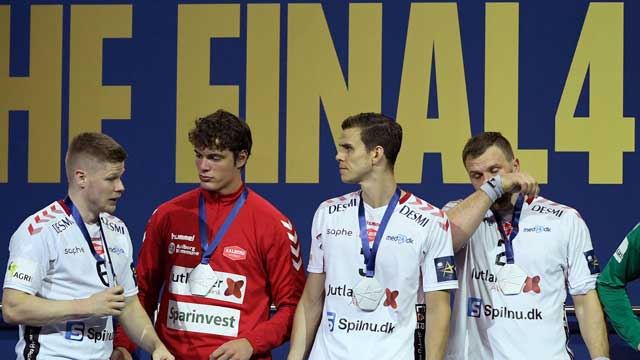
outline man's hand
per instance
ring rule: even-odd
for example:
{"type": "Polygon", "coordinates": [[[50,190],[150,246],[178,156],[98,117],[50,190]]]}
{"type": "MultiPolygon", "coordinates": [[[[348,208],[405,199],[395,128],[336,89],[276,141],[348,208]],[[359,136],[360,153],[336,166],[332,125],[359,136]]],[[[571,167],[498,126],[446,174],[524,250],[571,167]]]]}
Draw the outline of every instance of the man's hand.
{"type": "Polygon", "coordinates": [[[128,351],[128,350],[122,347],[115,347],[111,355],[110,360],[132,360],[132,356],[128,351]]]}
{"type": "Polygon", "coordinates": [[[118,286],[106,289],[100,292],[94,294],[85,300],[88,312],[97,317],[108,316],[119,316],[126,305],[125,303],[124,288],[119,285],[118,286]]]}
{"type": "Polygon", "coordinates": [[[155,360],[173,360],[175,359],[173,355],[163,346],[160,346],[156,348],[152,354],[152,359],[155,360]]]}
{"type": "Polygon", "coordinates": [[[501,178],[503,191],[506,193],[516,193],[518,192],[530,198],[535,198],[539,193],[539,187],[537,181],[530,175],[524,172],[515,172],[513,173],[507,173],[499,175],[501,178]]]}
{"type": "Polygon", "coordinates": [[[209,356],[209,360],[248,360],[253,353],[253,348],[250,342],[246,338],[242,338],[227,342],[222,345],[217,349],[209,356]]]}

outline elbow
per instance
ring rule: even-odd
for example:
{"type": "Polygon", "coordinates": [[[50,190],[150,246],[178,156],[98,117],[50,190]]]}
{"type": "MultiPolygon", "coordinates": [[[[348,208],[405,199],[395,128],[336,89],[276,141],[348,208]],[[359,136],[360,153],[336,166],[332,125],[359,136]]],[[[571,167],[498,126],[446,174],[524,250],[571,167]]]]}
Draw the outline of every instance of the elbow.
{"type": "Polygon", "coordinates": [[[20,323],[20,319],[18,313],[13,305],[3,300],[2,305],[2,318],[5,323],[12,324],[18,324],[20,323]]]}

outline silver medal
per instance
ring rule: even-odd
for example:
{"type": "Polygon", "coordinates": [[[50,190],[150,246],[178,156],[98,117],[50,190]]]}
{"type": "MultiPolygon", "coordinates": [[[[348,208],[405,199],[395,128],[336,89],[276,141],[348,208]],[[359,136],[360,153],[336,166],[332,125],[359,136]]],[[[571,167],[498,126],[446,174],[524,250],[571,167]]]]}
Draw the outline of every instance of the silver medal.
{"type": "Polygon", "coordinates": [[[376,279],[372,277],[365,277],[353,288],[353,300],[355,305],[363,311],[373,311],[377,308],[384,293],[384,289],[376,279]]]}
{"type": "Polygon", "coordinates": [[[201,263],[194,269],[189,273],[188,284],[192,295],[201,296],[206,296],[217,280],[217,276],[209,264],[203,264],[201,263]]]}
{"type": "Polygon", "coordinates": [[[521,293],[524,287],[527,275],[518,265],[512,264],[507,264],[501,268],[497,275],[498,286],[502,293],[506,295],[515,295],[521,293]]]}

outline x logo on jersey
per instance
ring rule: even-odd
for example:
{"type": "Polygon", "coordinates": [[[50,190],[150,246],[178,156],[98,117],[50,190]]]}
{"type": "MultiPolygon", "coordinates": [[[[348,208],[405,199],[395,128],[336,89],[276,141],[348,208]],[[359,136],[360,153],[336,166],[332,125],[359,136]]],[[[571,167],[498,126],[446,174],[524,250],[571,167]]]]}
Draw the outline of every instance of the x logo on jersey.
{"type": "Polygon", "coordinates": [[[540,278],[540,276],[534,276],[533,278],[529,277],[526,278],[525,285],[523,291],[524,292],[531,292],[540,293],[541,290],[539,286],[540,278]]]}
{"type": "Polygon", "coordinates": [[[242,280],[237,281],[237,282],[230,278],[226,279],[227,284],[227,288],[225,291],[224,295],[227,296],[233,295],[237,298],[241,298],[242,294],[241,290],[243,285],[244,285],[244,281],[242,280]]]}
{"type": "Polygon", "coordinates": [[[386,287],[385,291],[386,295],[386,298],[384,302],[384,306],[391,306],[391,308],[395,309],[397,308],[397,304],[396,299],[399,293],[400,292],[396,290],[392,291],[386,287]]]}

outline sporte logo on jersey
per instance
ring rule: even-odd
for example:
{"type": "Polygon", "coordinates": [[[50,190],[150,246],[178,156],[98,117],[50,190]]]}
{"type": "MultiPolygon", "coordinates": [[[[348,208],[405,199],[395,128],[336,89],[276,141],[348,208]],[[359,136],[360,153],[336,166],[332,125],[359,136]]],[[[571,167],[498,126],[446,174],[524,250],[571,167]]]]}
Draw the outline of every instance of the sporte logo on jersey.
{"type": "Polygon", "coordinates": [[[438,282],[457,280],[457,276],[455,267],[454,256],[444,256],[446,257],[434,258],[434,265],[436,269],[437,279],[438,282]]]}
{"type": "Polygon", "coordinates": [[[560,217],[564,214],[564,210],[559,209],[555,209],[549,208],[541,205],[535,204],[537,205],[533,205],[530,209],[532,211],[538,212],[541,214],[551,214],[560,217]]]}
{"type": "Polygon", "coordinates": [[[484,315],[484,316],[493,320],[497,318],[503,318],[517,320],[543,320],[542,313],[538,308],[532,308],[526,312],[522,310],[512,310],[504,306],[495,309],[491,304],[485,304],[482,298],[469,297],[467,305],[467,316],[470,317],[479,318],[484,315]]]}
{"type": "Polygon", "coordinates": [[[114,332],[104,328],[98,328],[90,327],[87,329],[84,322],[78,321],[68,321],[66,327],[65,336],[64,334],[65,339],[75,341],[83,341],[85,337],[89,340],[91,340],[95,343],[102,341],[112,341],[114,337],[114,332]]]}
{"type": "Polygon", "coordinates": [[[585,252],[584,253],[591,275],[600,273],[599,262],[596,257],[593,249],[585,252]]]}

